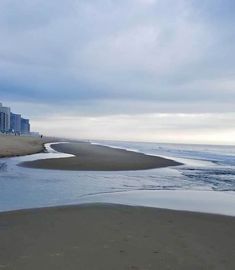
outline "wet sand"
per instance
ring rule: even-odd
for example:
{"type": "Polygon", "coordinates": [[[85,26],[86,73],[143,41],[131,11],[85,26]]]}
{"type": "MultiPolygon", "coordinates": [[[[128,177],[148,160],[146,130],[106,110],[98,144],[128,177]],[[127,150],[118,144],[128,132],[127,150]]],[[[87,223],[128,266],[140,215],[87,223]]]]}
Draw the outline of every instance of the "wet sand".
{"type": "Polygon", "coordinates": [[[46,137],[42,139],[38,137],[28,136],[24,136],[4,135],[0,135],[0,158],[5,157],[19,156],[33,154],[43,151],[45,143],[55,141],[55,139],[46,137]]]}
{"type": "Polygon", "coordinates": [[[64,143],[53,145],[51,147],[57,151],[75,155],[75,157],[66,158],[48,159],[39,160],[31,162],[24,162],[19,165],[34,168],[48,169],[69,170],[79,170],[102,171],[136,170],[150,169],[171,166],[176,166],[181,164],[172,160],[167,159],[159,157],[147,155],[140,153],[107,147],[106,146],[94,145],[84,142],[74,142],[70,143],[64,143]]]}
{"type": "Polygon", "coordinates": [[[151,270],[162,269],[187,270],[192,269],[231,270],[235,269],[235,218],[224,216],[166,210],[150,208],[107,205],[86,205],[82,206],[74,206],[28,210],[0,213],[0,269],[35,270],[75,270],[79,269],[100,270],[127,270],[147,269],[151,270]]]}

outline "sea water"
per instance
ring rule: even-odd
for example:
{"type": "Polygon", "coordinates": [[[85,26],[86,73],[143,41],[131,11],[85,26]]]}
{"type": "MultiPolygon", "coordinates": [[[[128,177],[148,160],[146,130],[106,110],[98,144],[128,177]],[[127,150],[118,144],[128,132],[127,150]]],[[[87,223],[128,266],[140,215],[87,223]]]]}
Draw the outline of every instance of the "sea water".
{"type": "Polygon", "coordinates": [[[235,216],[235,146],[191,145],[129,142],[105,141],[94,141],[93,143],[165,157],[181,162],[184,165],[157,169],[134,171],[99,172],[95,171],[67,171],[26,168],[17,166],[20,162],[47,158],[71,157],[71,155],[56,152],[51,149],[49,143],[47,147],[47,153],[43,153],[21,157],[0,159],[0,211],[6,211],[20,209],[51,206],[100,202],[105,203],[114,203],[155,207],[232,215],[235,216]]]}

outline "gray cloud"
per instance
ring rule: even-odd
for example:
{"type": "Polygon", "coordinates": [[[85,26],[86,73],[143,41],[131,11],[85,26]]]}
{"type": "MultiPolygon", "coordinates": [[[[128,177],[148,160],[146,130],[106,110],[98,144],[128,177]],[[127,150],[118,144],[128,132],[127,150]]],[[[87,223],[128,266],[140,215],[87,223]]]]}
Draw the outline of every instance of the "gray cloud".
{"type": "Polygon", "coordinates": [[[0,47],[0,79],[1,95],[5,98],[29,99],[33,101],[47,99],[48,103],[56,99],[56,102],[73,100],[109,98],[114,100],[118,97],[122,99],[131,98],[138,100],[146,99],[160,101],[190,102],[194,104],[194,100],[229,100],[234,97],[234,81],[228,94],[226,84],[234,74],[234,37],[233,32],[234,20],[230,15],[230,20],[227,19],[234,7],[231,1],[204,1],[174,1],[175,5],[170,5],[170,1],[87,1],[46,1],[42,0],[32,1],[15,1],[0,1],[0,28],[2,40],[0,47]],[[213,86],[216,81],[220,86],[220,90],[213,86]]]}
{"type": "Polygon", "coordinates": [[[14,108],[19,109],[36,117],[45,114],[53,114],[53,111],[70,115],[119,115],[123,113],[131,115],[143,113],[205,113],[234,112],[235,92],[235,56],[234,52],[235,40],[234,30],[235,26],[235,5],[233,0],[204,1],[188,0],[123,0],[119,1],[107,0],[90,1],[80,0],[53,0],[49,1],[41,0],[1,0],[0,5],[0,96],[2,101],[14,104],[14,108]]]}

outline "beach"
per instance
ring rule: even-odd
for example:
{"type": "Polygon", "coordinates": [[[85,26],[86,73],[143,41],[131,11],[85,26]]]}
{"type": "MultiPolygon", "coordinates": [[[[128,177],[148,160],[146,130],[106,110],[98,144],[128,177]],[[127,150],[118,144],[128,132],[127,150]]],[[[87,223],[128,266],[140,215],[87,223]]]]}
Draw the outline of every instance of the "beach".
{"type": "MultiPolygon", "coordinates": [[[[181,270],[192,269],[231,270],[235,268],[235,256],[234,252],[235,240],[235,217],[231,216],[183,211],[178,211],[140,206],[129,206],[117,204],[95,203],[68,206],[59,206],[0,212],[0,269],[13,270],[29,270],[33,269],[64,270],[86,269],[91,270],[145,270],[168,269],[181,270]]],[[[75,182],[70,182],[69,176],[62,181],[57,174],[48,175],[48,171],[29,170],[15,166],[20,170],[25,169],[22,175],[27,176],[26,191],[24,196],[33,202],[39,196],[48,192],[52,198],[54,192],[59,197],[54,196],[52,201],[61,196],[65,197],[67,188],[69,196],[73,196],[68,187],[71,183],[79,204],[79,188],[85,188],[90,194],[88,187],[91,182],[102,178],[94,171],[113,171],[113,177],[121,170],[142,170],[181,165],[173,160],[126,150],[97,145],[86,142],[68,141],[68,143],[59,143],[50,145],[54,150],[74,155],[73,157],[40,160],[25,162],[21,165],[33,168],[63,170],[58,174],[71,173],[75,176],[74,172],[68,171],[91,171],[95,179],[91,178],[77,177],[75,182]],[[55,185],[55,189],[48,190],[47,183],[55,185]],[[87,185],[76,185],[84,180],[87,185]],[[30,189],[38,183],[38,189],[30,189]],[[58,188],[61,183],[65,183],[62,188],[58,188]],[[30,173],[33,173],[33,179],[29,178],[30,173]],[[36,182],[32,182],[36,176],[36,182]]],[[[46,138],[42,140],[40,138],[8,136],[6,140],[9,144],[8,154],[15,155],[42,151],[45,143],[59,141],[52,138],[46,138]]],[[[10,178],[6,180],[2,179],[2,185],[11,178],[12,187],[16,202],[20,183],[25,184],[19,179],[14,183],[9,170],[10,178]]],[[[125,175],[122,171],[121,176],[114,181],[121,181],[125,175]]],[[[5,147],[1,146],[0,153],[5,157],[7,153],[1,152],[5,147]]],[[[158,170],[154,170],[153,175],[158,174],[158,170]]],[[[96,192],[96,184],[91,192],[96,192]]]]}
{"type": "Polygon", "coordinates": [[[39,269],[64,270],[87,269],[91,270],[154,269],[167,269],[182,270],[195,269],[232,270],[235,266],[234,254],[235,238],[235,218],[224,216],[176,211],[139,207],[132,207],[116,205],[85,205],[15,211],[0,214],[0,269],[35,270],[39,269]]]}
{"type": "Polygon", "coordinates": [[[20,165],[25,166],[33,168],[61,170],[69,170],[106,171],[134,170],[140,170],[158,168],[170,166],[176,166],[181,164],[175,161],[168,159],[155,156],[147,155],[140,153],[129,151],[122,149],[118,149],[100,145],[95,145],[90,143],[84,142],[72,142],[68,143],[63,143],[55,144],[50,147],[57,151],[74,155],[74,157],[65,158],[49,159],[40,160],[29,162],[25,162],[20,165]]]}
{"type": "Polygon", "coordinates": [[[4,135],[0,135],[0,158],[5,157],[19,156],[33,154],[44,151],[44,144],[50,142],[54,141],[55,139],[47,137],[43,138],[30,136],[24,136],[4,135]]]}

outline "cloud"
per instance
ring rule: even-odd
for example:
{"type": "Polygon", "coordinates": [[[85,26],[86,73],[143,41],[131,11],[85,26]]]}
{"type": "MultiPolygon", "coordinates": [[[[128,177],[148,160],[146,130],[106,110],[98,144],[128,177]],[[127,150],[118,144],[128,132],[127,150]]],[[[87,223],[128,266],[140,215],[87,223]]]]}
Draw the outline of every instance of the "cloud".
{"type": "MultiPolygon", "coordinates": [[[[207,55],[223,33],[216,33],[212,26],[194,15],[195,10],[185,1],[174,1],[169,8],[169,1],[121,1],[117,3],[113,1],[69,1],[65,3],[61,1],[50,1],[38,0],[32,4],[32,1],[26,0],[22,2],[16,1],[10,1],[11,5],[6,1],[1,2],[2,27],[2,42],[0,48],[1,72],[4,82],[4,75],[25,86],[34,89],[35,85],[28,80],[27,73],[36,83],[43,96],[51,94],[47,92],[65,91],[65,85],[71,81],[74,86],[68,85],[67,93],[70,99],[76,95],[80,97],[80,92],[90,91],[89,88],[93,88],[103,96],[116,91],[122,96],[122,92],[133,94],[145,91],[145,97],[153,98],[152,92],[156,92],[157,99],[162,88],[171,88],[174,93],[176,85],[179,93],[180,83],[176,84],[176,80],[193,80],[210,71],[208,66],[205,70],[204,65],[211,62],[207,55]],[[148,4],[143,10],[143,4],[148,4]],[[61,80],[64,82],[60,88],[61,80]]],[[[217,56],[212,62],[214,66],[217,56]]],[[[169,94],[160,93],[164,97],[169,94]]],[[[219,52],[215,51],[213,58],[219,52]]],[[[219,65],[216,70],[220,72],[219,65]]]]}
{"type": "Polygon", "coordinates": [[[70,0],[66,1],[58,0],[47,1],[43,0],[1,0],[0,5],[0,99],[12,105],[16,110],[22,109],[24,113],[32,116],[49,115],[55,112],[87,116],[110,116],[124,114],[132,116],[142,114],[167,113],[234,113],[235,91],[234,75],[235,71],[235,57],[234,52],[235,38],[234,33],[235,21],[234,16],[235,6],[232,0],[205,1],[185,0],[123,0],[119,1],[107,0],[70,0]]]}

